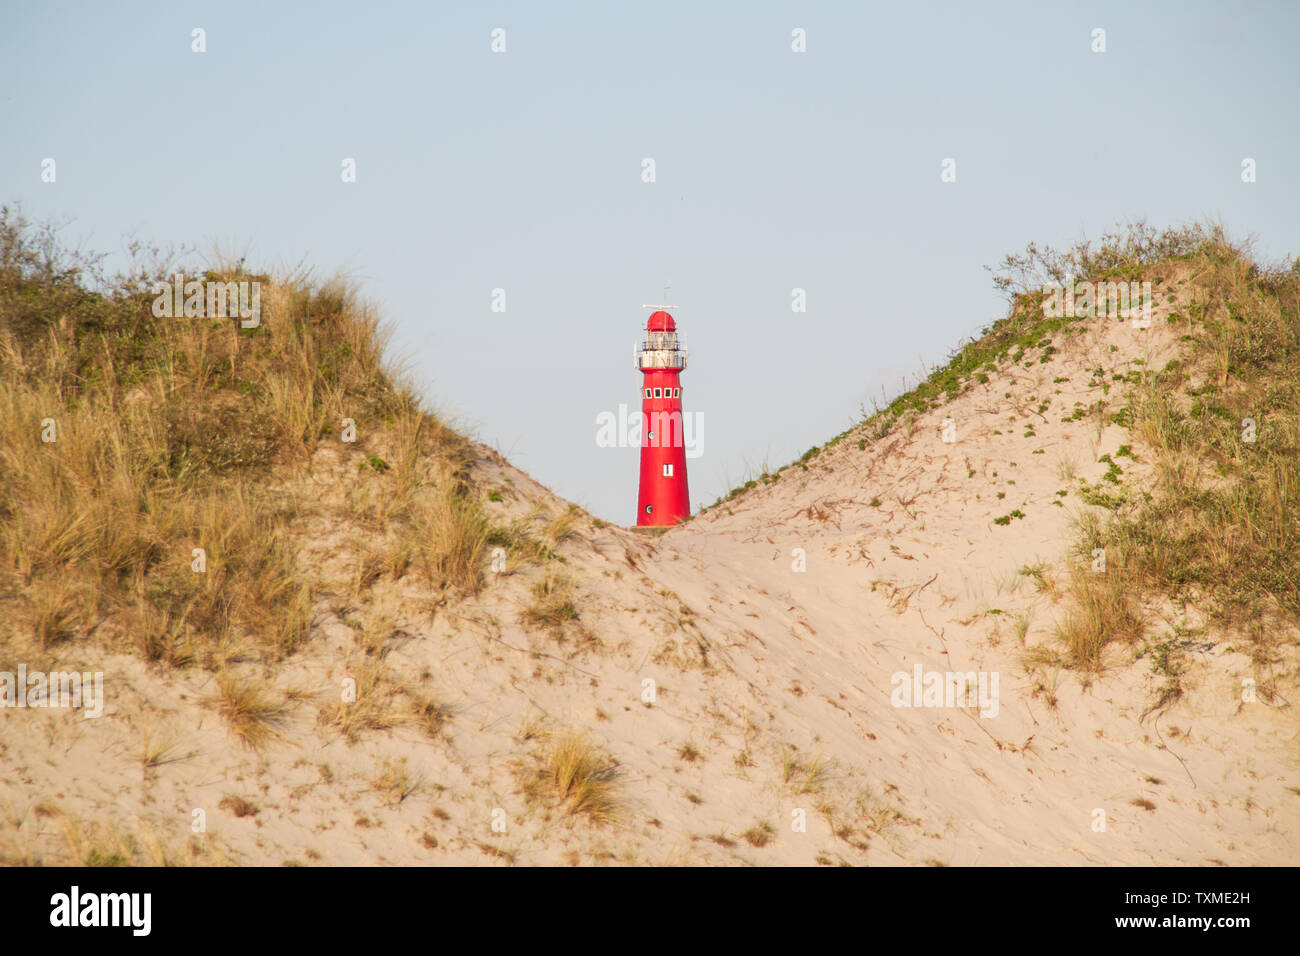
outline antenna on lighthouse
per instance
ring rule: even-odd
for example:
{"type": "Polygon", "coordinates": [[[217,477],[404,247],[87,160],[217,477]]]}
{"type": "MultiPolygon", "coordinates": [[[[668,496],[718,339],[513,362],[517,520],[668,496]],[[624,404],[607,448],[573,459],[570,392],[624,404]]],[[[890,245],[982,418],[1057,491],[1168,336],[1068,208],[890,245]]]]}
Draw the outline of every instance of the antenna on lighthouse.
{"type": "Polygon", "coordinates": [[[665,280],[664,287],[664,304],[659,305],[649,304],[643,304],[642,308],[666,311],[670,309],[677,309],[678,307],[666,304],[671,284],[670,280],[665,280]]]}

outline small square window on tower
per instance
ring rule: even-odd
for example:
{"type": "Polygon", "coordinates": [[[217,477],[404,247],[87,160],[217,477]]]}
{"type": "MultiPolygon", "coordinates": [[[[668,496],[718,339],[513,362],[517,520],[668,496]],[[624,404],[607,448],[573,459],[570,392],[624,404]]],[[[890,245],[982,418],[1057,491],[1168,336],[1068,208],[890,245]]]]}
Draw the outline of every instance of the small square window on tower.
{"type": "Polygon", "coordinates": [[[658,398],[662,397],[662,389],[658,388],[654,388],[654,398],[658,398]]]}
{"type": "Polygon", "coordinates": [[[680,387],[673,390],[673,397],[676,398],[680,397],[681,391],[680,387]]]}
{"type": "Polygon", "coordinates": [[[649,387],[644,390],[645,394],[645,398],[650,399],[652,396],[652,391],[649,387]]]}
{"type": "Polygon", "coordinates": [[[670,463],[665,463],[663,466],[663,477],[673,477],[673,471],[674,465],[670,463]]]}

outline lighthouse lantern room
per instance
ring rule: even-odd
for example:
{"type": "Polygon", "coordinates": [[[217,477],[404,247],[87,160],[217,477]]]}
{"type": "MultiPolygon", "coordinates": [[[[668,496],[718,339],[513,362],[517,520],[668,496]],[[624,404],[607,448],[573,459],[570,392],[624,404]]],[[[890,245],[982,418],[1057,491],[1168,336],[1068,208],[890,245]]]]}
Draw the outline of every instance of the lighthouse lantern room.
{"type": "Polygon", "coordinates": [[[672,526],[690,514],[684,436],[680,374],[687,366],[687,351],[673,317],[665,310],[673,306],[645,306],[654,310],[635,349],[636,366],[642,373],[642,431],[637,526],[672,526]]]}

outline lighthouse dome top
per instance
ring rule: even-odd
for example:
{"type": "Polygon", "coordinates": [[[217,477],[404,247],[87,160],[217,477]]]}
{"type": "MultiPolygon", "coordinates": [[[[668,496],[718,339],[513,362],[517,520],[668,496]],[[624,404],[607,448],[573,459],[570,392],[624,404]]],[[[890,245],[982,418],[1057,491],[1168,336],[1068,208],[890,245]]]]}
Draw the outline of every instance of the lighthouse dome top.
{"type": "Polygon", "coordinates": [[[659,310],[650,315],[646,327],[647,331],[654,332],[670,332],[676,330],[675,322],[672,316],[665,311],[659,310]]]}

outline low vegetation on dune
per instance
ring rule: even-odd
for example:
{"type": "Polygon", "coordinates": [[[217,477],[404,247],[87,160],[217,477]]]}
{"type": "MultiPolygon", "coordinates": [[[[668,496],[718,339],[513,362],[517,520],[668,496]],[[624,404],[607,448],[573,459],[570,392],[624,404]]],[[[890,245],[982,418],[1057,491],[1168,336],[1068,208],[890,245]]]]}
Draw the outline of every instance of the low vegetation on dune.
{"type": "Polygon", "coordinates": [[[617,822],[622,809],[619,789],[620,771],[616,762],[602,751],[585,735],[577,731],[567,731],[549,737],[538,765],[527,779],[525,789],[531,799],[556,802],[566,814],[585,817],[598,824],[617,822]]]}
{"type": "MultiPolygon", "coordinates": [[[[1072,664],[1086,669],[1102,667],[1107,643],[1132,640],[1142,632],[1137,603],[1150,595],[1197,607],[1208,619],[1246,634],[1256,665],[1266,669],[1273,660],[1280,631],[1300,624],[1300,259],[1276,267],[1257,262],[1247,245],[1231,242],[1220,228],[1196,226],[1159,233],[1140,227],[1059,253],[1034,247],[1004,263],[1017,312],[1041,315],[1042,283],[1063,281],[1067,275],[1094,282],[1153,281],[1157,295],[1187,303],[1167,316],[1185,348],[1164,367],[1135,373],[1113,406],[1102,409],[1107,422],[1128,429],[1152,460],[1153,486],[1105,501],[1106,508],[1084,514],[1079,552],[1089,556],[1103,548],[1109,569],[1103,574],[1079,573],[1071,590],[1075,599],[1061,633],[1072,664]]],[[[1122,470],[1110,460],[1109,475],[1122,470]]]]}
{"type": "Polygon", "coordinates": [[[178,272],[169,256],[136,247],[130,272],[106,276],[99,258],[63,248],[54,229],[30,224],[14,209],[0,209],[0,484],[0,638],[51,655],[64,643],[85,640],[171,664],[220,670],[232,660],[275,660],[293,652],[307,637],[313,618],[313,582],[296,553],[295,524],[311,504],[283,491],[287,483],[308,474],[317,448],[331,442],[389,478],[381,492],[350,501],[351,511],[384,543],[369,556],[372,574],[422,574],[433,589],[470,594],[483,585],[483,567],[491,541],[519,550],[526,543],[520,532],[493,527],[468,485],[471,444],[426,409],[383,358],[384,335],[374,312],[341,280],[316,281],[302,271],[277,277],[245,271],[240,263],[216,266],[197,279],[259,283],[261,320],[248,328],[237,318],[157,317],[153,284],[178,272]],[[373,453],[368,440],[384,432],[388,459],[373,453]],[[355,428],[356,443],[344,445],[347,428],[355,428]]]}
{"type": "MultiPolygon", "coordinates": [[[[1065,619],[1057,631],[1064,662],[1085,672],[1105,666],[1108,646],[1135,644],[1144,633],[1141,605],[1147,598],[1196,605],[1209,619],[1247,635],[1256,664],[1266,669],[1274,657],[1280,628],[1300,624],[1300,259],[1273,266],[1256,260],[1248,244],[1231,241],[1221,226],[1200,224],[1160,231],[1140,223],[1062,250],[1030,244],[1022,254],[1009,254],[993,272],[995,285],[1009,297],[1010,310],[910,389],[865,415],[860,423],[773,473],[767,470],[733,490],[712,507],[785,476],[789,469],[807,470],[822,453],[848,438],[861,450],[903,428],[915,416],[938,408],[1011,365],[1051,363],[1064,338],[1114,318],[1085,314],[1052,316],[1044,309],[1045,285],[1073,282],[1152,282],[1156,300],[1188,302],[1168,316],[1183,345],[1181,356],[1160,369],[1145,368],[1126,377],[1109,399],[1073,416],[1127,429],[1152,457],[1155,484],[1146,490],[1110,485],[1083,489],[1083,500],[1101,507],[1084,515],[1076,550],[1085,570],[1071,576],[1065,619]],[[1087,562],[1097,549],[1105,549],[1108,571],[1089,574],[1087,562]]],[[[1119,464],[1110,461],[1110,478],[1123,474],[1119,464]]]]}

